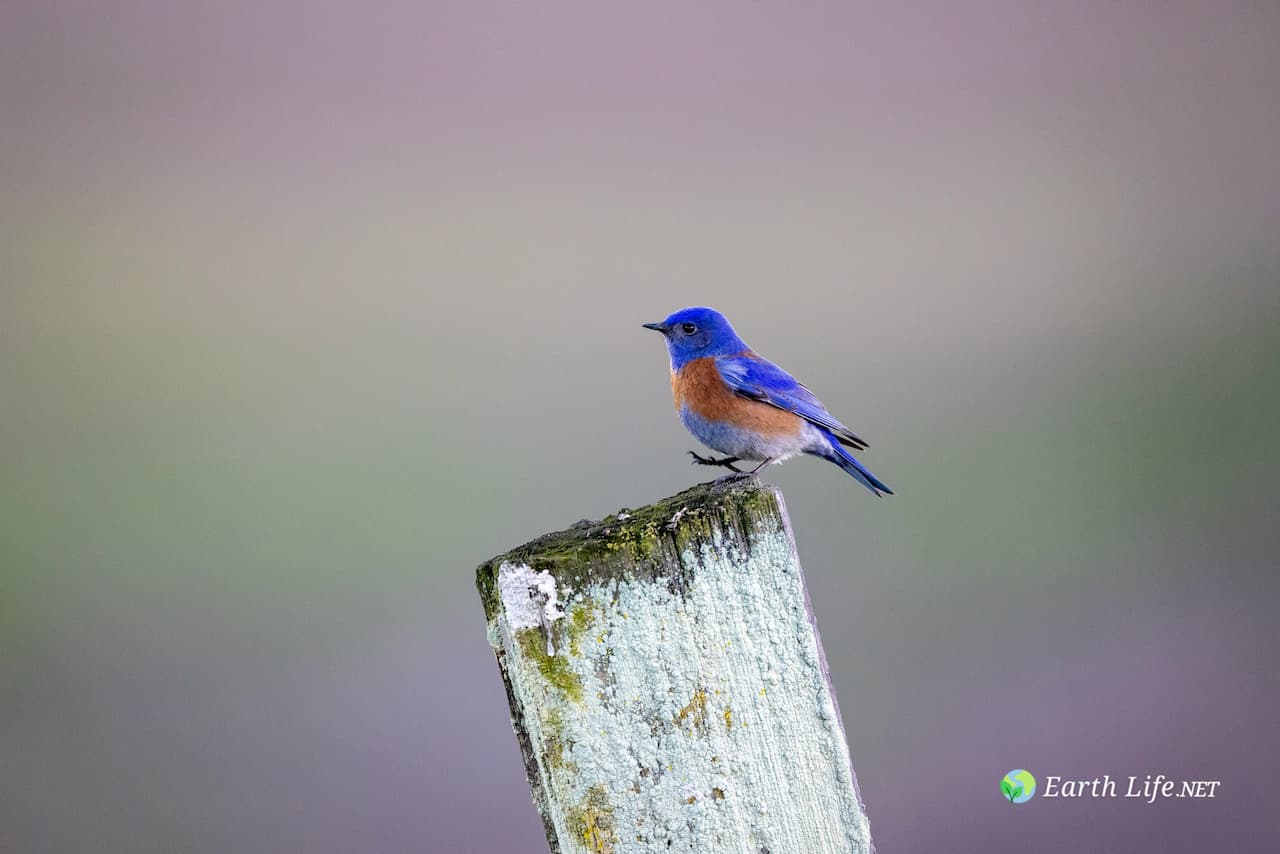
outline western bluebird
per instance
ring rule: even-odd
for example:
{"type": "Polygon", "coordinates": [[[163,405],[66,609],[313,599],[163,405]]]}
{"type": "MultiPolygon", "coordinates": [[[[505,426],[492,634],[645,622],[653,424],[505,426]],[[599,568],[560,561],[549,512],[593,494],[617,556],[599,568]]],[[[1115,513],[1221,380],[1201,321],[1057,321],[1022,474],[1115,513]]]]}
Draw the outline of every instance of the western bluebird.
{"type": "Polygon", "coordinates": [[[832,416],[815,395],[788,373],[752,351],[737,335],[725,317],[719,312],[707,307],[692,307],[678,311],[661,322],[643,325],[664,334],[670,356],[672,389],[677,412],[684,425],[701,443],[728,456],[719,460],[690,452],[698,464],[726,466],[735,472],[742,472],[733,464],[741,460],[761,461],[751,473],[772,462],[779,462],[801,453],[818,456],[839,466],[877,496],[894,493],[845,449],[866,450],[869,444],[832,416]]]}

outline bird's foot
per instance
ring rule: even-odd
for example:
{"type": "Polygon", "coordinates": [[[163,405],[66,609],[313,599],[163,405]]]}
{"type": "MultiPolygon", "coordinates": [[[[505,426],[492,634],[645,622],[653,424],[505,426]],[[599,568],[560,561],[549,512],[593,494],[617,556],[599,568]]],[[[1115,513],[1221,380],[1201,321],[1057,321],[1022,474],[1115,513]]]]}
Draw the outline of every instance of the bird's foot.
{"type": "MultiPolygon", "coordinates": [[[[767,458],[762,461],[754,468],[748,471],[739,470],[731,465],[728,467],[733,468],[734,473],[725,476],[717,479],[713,483],[718,484],[747,479],[754,477],[767,465],[774,460],[771,458],[767,458]]],[[[718,464],[714,462],[705,464],[718,464]]]]}
{"type": "Polygon", "coordinates": [[[734,463],[738,462],[740,458],[732,456],[718,459],[708,456],[702,456],[695,452],[689,451],[693,459],[692,464],[708,466],[722,466],[728,468],[735,473],[746,474],[742,470],[736,467],[734,463]]]}

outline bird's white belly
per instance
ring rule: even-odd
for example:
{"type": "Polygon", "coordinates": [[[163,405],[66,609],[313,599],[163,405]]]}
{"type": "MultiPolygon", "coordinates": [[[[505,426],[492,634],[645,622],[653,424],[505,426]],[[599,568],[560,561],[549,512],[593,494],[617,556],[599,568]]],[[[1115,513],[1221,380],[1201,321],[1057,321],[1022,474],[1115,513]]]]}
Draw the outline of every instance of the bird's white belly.
{"type": "Polygon", "coordinates": [[[799,433],[769,436],[761,433],[706,419],[694,412],[687,405],[682,407],[679,414],[683,425],[703,444],[721,453],[747,460],[766,460],[782,461],[813,448],[820,448],[824,441],[819,431],[809,423],[803,421],[799,433]]]}

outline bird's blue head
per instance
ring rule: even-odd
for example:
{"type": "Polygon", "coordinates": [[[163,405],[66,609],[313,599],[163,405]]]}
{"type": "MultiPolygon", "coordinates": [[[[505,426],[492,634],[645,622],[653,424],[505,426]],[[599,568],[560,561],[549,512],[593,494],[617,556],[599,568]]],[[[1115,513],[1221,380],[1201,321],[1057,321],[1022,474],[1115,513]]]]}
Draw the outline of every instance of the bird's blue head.
{"type": "Polygon", "coordinates": [[[747,346],[737,335],[727,319],[718,311],[705,307],[689,307],[673,313],[662,322],[642,324],[646,328],[661,332],[666,340],[673,370],[678,370],[690,361],[701,358],[736,354],[748,350],[747,346]]]}

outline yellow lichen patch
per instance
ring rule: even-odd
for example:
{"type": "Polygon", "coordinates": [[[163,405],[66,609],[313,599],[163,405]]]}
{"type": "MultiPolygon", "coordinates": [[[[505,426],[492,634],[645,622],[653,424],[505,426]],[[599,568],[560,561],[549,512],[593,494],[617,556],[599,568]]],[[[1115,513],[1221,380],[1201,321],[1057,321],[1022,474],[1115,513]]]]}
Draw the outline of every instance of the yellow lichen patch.
{"type": "Polygon", "coordinates": [[[614,814],[614,810],[608,799],[606,787],[601,783],[588,789],[581,803],[570,808],[566,816],[569,828],[592,854],[614,854],[614,846],[616,842],[614,814]]]}
{"type": "Polygon", "coordinates": [[[726,730],[731,730],[733,723],[731,708],[727,707],[724,709],[723,716],[726,730]]]}
{"type": "Polygon", "coordinates": [[[700,688],[694,692],[689,703],[681,708],[673,720],[676,725],[682,728],[688,722],[692,731],[705,731],[707,724],[706,691],[700,688]]]}
{"type": "Polygon", "coordinates": [[[711,795],[713,799],[724,800],[725,794],[723,789],[719,787],[713,787],[711,791],[711,795]]]}

